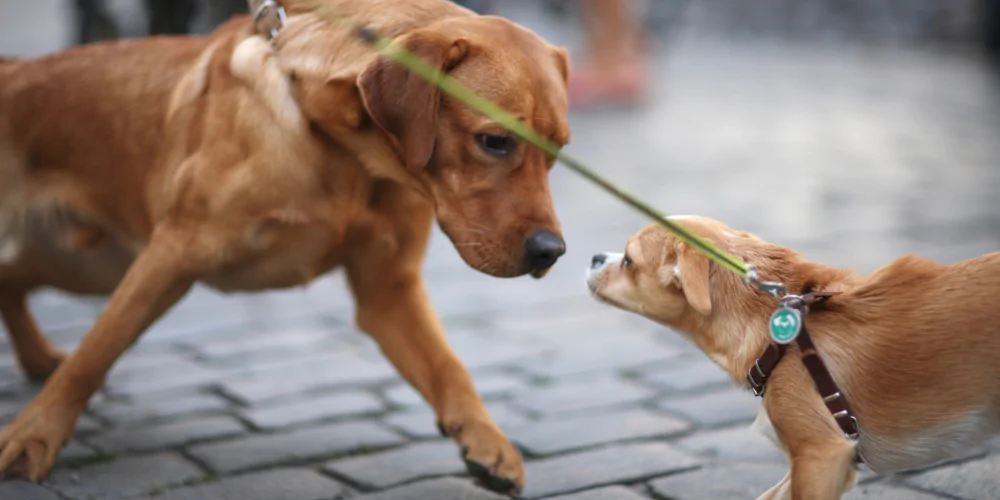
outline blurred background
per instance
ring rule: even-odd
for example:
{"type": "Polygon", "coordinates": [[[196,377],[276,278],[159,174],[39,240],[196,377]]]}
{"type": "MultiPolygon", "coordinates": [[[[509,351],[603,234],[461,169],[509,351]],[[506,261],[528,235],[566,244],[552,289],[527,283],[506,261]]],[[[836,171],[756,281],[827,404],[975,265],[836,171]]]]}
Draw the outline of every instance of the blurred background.
{"type": "MultiPolygon", "coordinates": [[[[1000,107],[1000,2],[987,0],[657,0],[629,2],[553,0],[465,0],[470,9],[503,15],[570,49],[573,63],[570,151],[665,212],[710,216],[774,242],[794,246],[811,259],[868,272],[908,252],[950,263],[1000,249],[1000,107]]],[[[495,280],[466,267],[443,235],[436,231],[425,267],[431,295],[456,347],[483,386],[501,423],[545,421],[550,404],[580,412],[631,405],[689,420],[698,429],[745,423],[753,417],[736,410],[751,401],[724,391],[711,411],[739,415],[736,420],[702,423],[681,403],[692,394],[662,382],[676,366],[706,362],[671,331],[593,302],[582,280],[592,253],[616,249],[648,222],[560,166],[552,172],[552,188],[570,250],[544,280],[495,280]]],[[[221,398],[226,413],[241,416],[258,402],[245,394],[276,375],[284,382],[277,394],[335,391],[353,383],[387,402],[380,419],[392,425],[400,414],[424,408],[390,372],[359,381],[327,367],[330,358],[386,368],[371,341],[352,331],[350,298],[339,273],[299,290],[226,297],[199,287],[144,337],[113,374],[93,413],[99,435],[118,425],[101,407],[132,404],[134,395],[192,393],[221,398]]],[[[204,32],[246,6],[240,0],[108,1],[27,0],[0,2],[0,54],[32,57],[85,41],[159,33],[204,32]]],[[[59,343],[72,348],[104,303],[45,291],[32,299],[41,324],[59,343]]],[[[14,402],[37,389],[23,383],[10,358],[3,359],[0,381],[14,402]]]]}

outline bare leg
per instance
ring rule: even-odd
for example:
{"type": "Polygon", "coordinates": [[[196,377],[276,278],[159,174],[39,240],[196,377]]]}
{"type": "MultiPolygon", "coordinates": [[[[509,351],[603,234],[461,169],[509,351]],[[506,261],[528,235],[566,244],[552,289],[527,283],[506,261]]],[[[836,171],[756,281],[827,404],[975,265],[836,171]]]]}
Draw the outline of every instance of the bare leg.
{"type": "Polygon", "coordinates": [[[189,33],[191,23],[196,13],[197,3],[193,0],[147,0],[146,3],[149,22],[149,35],[181,35],[189,33]]]}
{"type": "Polygon", "coordinates": [[[641,48],[641,28],[632,21],[633,2],[626,0],[586,0],[583,5],[583,18],[588,35],[587,53],[579,70],[574,71],[570,86],[571,103],[578,106],[614,101],[627,101],[639,98],[644,93],[646,83],[645,64],[641,48]]]}
{"type": "Polygon", "coordinates": [[[118,30],[116,24],[106,9],[103,0],[76,0],[76,13],[78,21],[77,43],[83,44],[118,38],[118,30]]]}

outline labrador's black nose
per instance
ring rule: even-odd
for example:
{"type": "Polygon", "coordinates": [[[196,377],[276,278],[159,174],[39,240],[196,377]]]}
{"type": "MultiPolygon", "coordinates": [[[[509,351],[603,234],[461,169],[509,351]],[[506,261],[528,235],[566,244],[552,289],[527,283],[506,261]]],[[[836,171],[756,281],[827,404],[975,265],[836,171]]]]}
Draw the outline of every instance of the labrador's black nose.
{"type": "Polygon", "coordinates": [[[526,263],[530,272],[538,272],[543,271],[551,267],[566,252],[566,246],[562,237],[547,231],[539,231],[528,238],[524,244],[524,251],[526,263]]]}

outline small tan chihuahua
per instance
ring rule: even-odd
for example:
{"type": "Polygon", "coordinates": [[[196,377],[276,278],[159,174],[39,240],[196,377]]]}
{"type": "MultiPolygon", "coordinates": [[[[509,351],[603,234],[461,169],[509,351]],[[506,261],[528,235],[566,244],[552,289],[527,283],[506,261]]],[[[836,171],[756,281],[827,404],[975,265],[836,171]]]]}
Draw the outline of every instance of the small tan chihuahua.
{"type": "MultiPolygon", "coordinates": [[[[706,218],[688,216],[671,219],[755,267],[763,278],[784,283],[795,295],[809,291],[842,292],[808,310],[807,324],[816,349],[855,415],[861,431],[857,442],[847,438],[835,422],[802,362],[802,351],[791,345],[771,374],[755,426],[785,451],[792,466],[788,476],[758,498],[815,500],[838,499],[857,482],[856,461],[863,460],[874,472],[885,474],[938,462],[958,455],[1000,431],[1000,252],[944,266],[915,256],[902,257],[866,277],[805,260],[799,253],[706,218]]],[[[623,253],[595,254],[588,273],[588,286],[597,299],[678,330],[728,373],[737,384],[747,386],[747,374],[771,343],[767,322],[777,307],[773,299],[752,289],[734,274],[712,262],[655,223],[630,238],[623,253]]]]}

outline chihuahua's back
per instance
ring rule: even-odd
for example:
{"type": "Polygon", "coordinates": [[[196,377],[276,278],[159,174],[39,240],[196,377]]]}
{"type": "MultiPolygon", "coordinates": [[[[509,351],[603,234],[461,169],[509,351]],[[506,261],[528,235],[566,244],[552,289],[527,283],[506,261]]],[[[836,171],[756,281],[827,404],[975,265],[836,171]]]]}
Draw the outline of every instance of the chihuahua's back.
{"type": "Polygon", "coordinates": [[[950,265],[942,265],[914,256],[905,256],[878,270],[856,288],[830,302],[829,310],[816,310],[808,319],[821,354],[836,375],[856,412],[863,431],[860,449],[876,472],[910,468],[953,457],[1000,430],[1000,253],[994,253],[950,265]]]}

